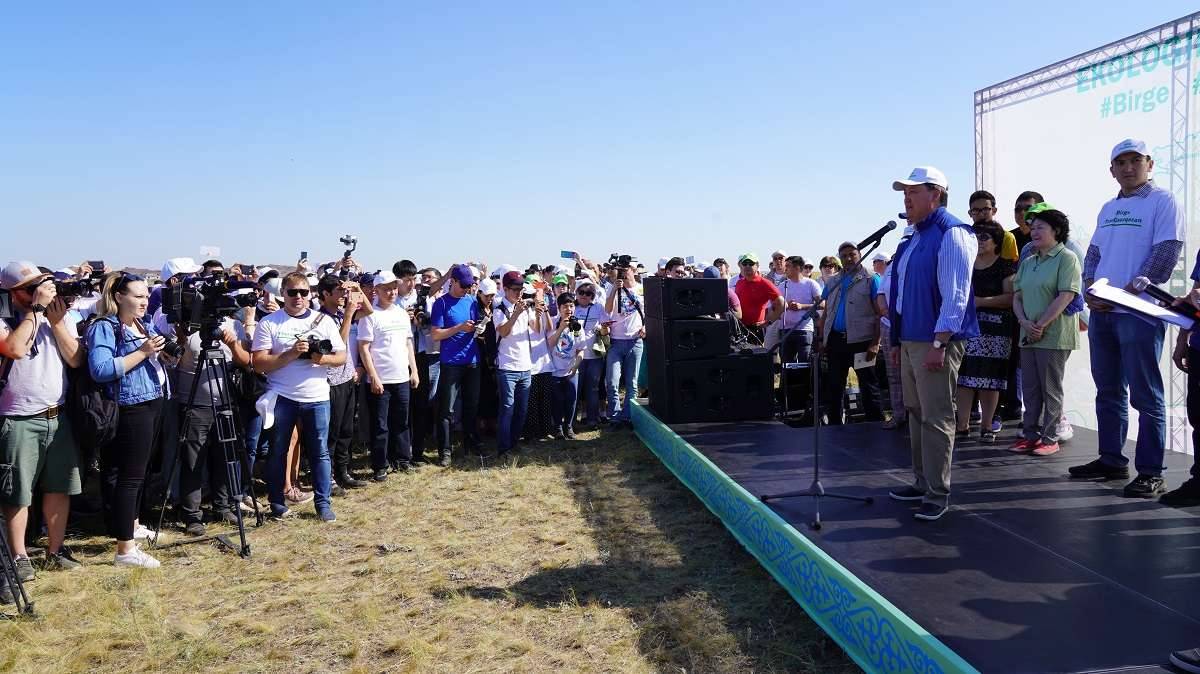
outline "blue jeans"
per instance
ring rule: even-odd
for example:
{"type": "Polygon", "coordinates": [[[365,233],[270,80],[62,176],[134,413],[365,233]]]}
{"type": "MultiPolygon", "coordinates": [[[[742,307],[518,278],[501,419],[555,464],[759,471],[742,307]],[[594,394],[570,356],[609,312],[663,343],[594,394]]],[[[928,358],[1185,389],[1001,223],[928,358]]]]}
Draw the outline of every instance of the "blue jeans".
{"type": "Polygon", "coordinates": [[[630,405],[637,395],[637,382],[643,347],[642,339],[612,339],[607,358],[608,413],[612,421],[627,421],[631,419],[630,405]],[[621,407],[619,387],[623,382],[626,392],[625,405],[621,407]]]}
{"type": "Polygon", "coordinates": [[[500,410],[497,433],[497,447],[500,452],[509,451],[516,445],[524,426],[532,379],[530,371],[519,371],[497,370],[497,384],[500,410]]]}
{"type": "Polygon", "coordinates": [[[568,377],[554,376],[552,386],[552,415],[556,429],[573,429],[574,415],[577,398],[577,392],[578,374],[568,377]]]}
{"type": "Polygon", "coordinates": [[[268,458],[270,444],[269,439],[270,433],[264,435],[262,426],[263,422],[262,418],[257,412],[253,404],[244,407],[245,430],[244,439],[249,467],[251,471],[258,460],[268,458]]]}
{"type": "Polygon", "coordinates": [[[267,480],[272,511],[279,513],[285,511],[284,490],[287,452],[290,444],[292,431],[299,421],[301,430],[301,447],[307,451],[314,489],[314,505],[318,513],[330,509],[331,481],[331,461],[327,442],[330,413],[329,401],[301,403],[279,396],[275,405],[272,432],[271,450],[268,456],[267,480]]]}
{"type": "Polygon", "coordinates": [[[604,358],[594,358],[581,361],[578,375],[581,388],[578,394],[586,403],[584,423],[594,425],[599,422],[600,414],[600,382],[603,376],[606,362],[604,358]]]}
{"type": "Polygon", "coordinates": [[[1166,326],[1158,322],[1152,324],[1132,314],[1105,312],[1092,312],[1088,332],[1090,342],[1091,370],[1096,387],[1097,434],[1101,461],[1108,466],[1125,467],[1129,462],[1122,452],[1128,433],[1128,404],[1139,412],[1135,462],[1138,475],[1161,476],[1164,466],[1166,420],[1163,382],[1159,366],[1166,326]]]}
{"type": "Polygon", "coordinates": [[[368,399],[373,419],[373,436],[371,450],[371,463],[374,470],[387,469],[390,464],[409,464],[412,458],[412,447],[409,426],[409,413],[410,385],[408,381],[394,384],[384,384],[382,393],[378,395],[371,393],[368,399]]]}

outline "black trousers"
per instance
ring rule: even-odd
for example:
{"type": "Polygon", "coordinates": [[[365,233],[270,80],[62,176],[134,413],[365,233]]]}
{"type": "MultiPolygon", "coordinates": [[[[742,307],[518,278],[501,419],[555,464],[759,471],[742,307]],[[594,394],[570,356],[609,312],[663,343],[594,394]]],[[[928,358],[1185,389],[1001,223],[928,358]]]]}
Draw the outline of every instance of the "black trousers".
{"type": "Polygon", "coordinates": [[[331,457],[334,478],[349,471],[351,463],[351,446],[354,439],[358,384],[351,380],[330,387],[330,421],[327,441],[331,457]]]}
{"type": "Polygon", "coordinates": [[[454,409],[456,400],[461,394],[462,402],[461,424],[463,432],[465,450],[477,452],[482,446],[476,421],[480,390],[480,368],[475,365],[450,365],[442,362],[438,392],[439,418],[437,432],[439,455],[448,455],[451,451],[451,447],[454,409]]]}
{"type": "MultiPolygon", "coordinates": [[[[837,425],[844,423],[844,400],[848,371],[852,368],[855,354],[864,353],[871,342],[867,341],[847,343],[845,334],[831,331],[825,346],[828,368],[822,393],[830,424],[837,425]]],[[[868,421],[877,421],[882,419],[879,390],[873,366],[856,370],[860,388],[860,399],[868,421]]]]}
{"type": "Polygon", "coordinates": [[[431,399],[431,388],[434,384],[430,375],[430,364],[438,362],[440,355],[417,352],[415,356],[421,384],[410,392],[411,430],[412,451],[414,456],[421,456],[426,446],[426,439],[434,435],[438,425],[437,420],[438,411],[437,398],[431,399]]]}
{"type": "MultiPolygon", "coordinates": [[[[1200,448],[1200,350],[1189,347],[1188,362],[1190,371],[1187,376],[1187,392],[1186,403],[1188,420],[1192,427],[1193,448],[1200,448]]],[[[1193,478],[1200,479],[1200,451],[1196,451],[1190,473],[1193,478]]]]}
{"type": "Polygon", "coordinates": [[[119,413],[119,423],[113,440],[101,450],[102,488],[105,521],[108,531],[116,540],[125,541],[133,540],[134,520],[138,518],[141,508],[142,489],[154,445],[161,423],[162,397],[134,405],[122,406],[119,413]]]}
{"type": "Polygon", "coordinates": [[[187,430],[181,439],[180,454],[180,509],[184,524],[202,522],[201,502],[204,470],[207,465],[213,508],[218,511],[231,511],[235,505],[230,497],[229,483],[224,453],[218,442],[215,416],[211,407],[181,405],[179,411],[180,428],[187,430]]]}

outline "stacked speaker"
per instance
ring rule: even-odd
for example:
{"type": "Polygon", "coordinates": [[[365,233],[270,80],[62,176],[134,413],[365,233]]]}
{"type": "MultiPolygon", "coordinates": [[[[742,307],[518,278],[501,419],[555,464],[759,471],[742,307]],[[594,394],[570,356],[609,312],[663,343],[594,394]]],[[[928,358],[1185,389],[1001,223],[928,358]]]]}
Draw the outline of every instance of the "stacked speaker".
{"type": "Polygon", "coordinates": [[[660,419],[668,423],[727,421],[770,418],[773,407],[772,392],[773,376],[770,356],[766,352],[731,353],[727,281],[723,279],[687,279],[652,277],[645,280],[646,346],[651,408],[660,419]]]}

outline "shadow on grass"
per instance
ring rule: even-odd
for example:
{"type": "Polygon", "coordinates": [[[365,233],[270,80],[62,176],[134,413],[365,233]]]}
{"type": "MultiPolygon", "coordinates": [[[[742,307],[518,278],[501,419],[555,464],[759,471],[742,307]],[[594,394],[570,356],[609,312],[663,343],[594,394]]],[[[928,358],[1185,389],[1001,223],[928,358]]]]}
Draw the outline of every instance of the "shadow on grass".
{"type": "MultiPolygon", "coordinates": [[[[503,468],[518,469],[528,462],[560,466],[601,552],[602,562],[539,571],[507,587],[459,587],[456,592],[481,599],[544,607],[568,604],[614,606],[629,610],[639,631],[639,651],[660,669],[707,672],[784,671],[858,671],[842,650],[815,625],[794,601],[731,536],[721,523],[668,471],[631,431],[617,431],[586,440],[537,443],[517,458],[501,462],[503,468]]],[[[462,470],[480,470],[477,459],[458,467],[462,470]]]]}

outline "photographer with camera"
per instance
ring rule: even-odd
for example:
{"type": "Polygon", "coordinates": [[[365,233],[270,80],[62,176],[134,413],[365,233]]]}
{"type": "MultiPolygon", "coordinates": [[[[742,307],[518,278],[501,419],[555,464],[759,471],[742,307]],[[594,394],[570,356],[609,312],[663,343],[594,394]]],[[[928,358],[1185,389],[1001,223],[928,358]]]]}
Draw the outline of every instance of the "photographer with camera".
{"type": "Polygon", "coordinates": [[[578,397],[584,401],[584,425],[581,430],[595,430],[600,422],[600,395],[606,360],[606,348],[602,336],[608,333],[607,325],[612,318],[598,302],[596,285],[590,281],[579,284],[575,295],[574,315],[581,325],[582,333],[579,344],[582,354],[582,361],[578,367],[579,381],[578,397]]]}
{"type": "Polygon", "coordinates": [[[524,277],[518,271],[509,271],[502,277],[504,296],[493,312],[492,319],[497,338],[497,389],[500,406],[497,435],[498,456],[503,456],[510,452],[519,452],[518,441],[524,428],[531,384],[532,358],[532,334],[542,329],[541,314],[535,311],[533,299],[523,299],[524,277]]]}
{"type": "MultiPolygon", "coordinates": [[[[182,352],[176,368],[177,384],[174,389],[179,406],[178,428],[187,428],[187,435],[180,438],[179,509],[185,532],[191,536],[202,536],[206,533],[201,508],[203,472],[207,468],[213,510],[225,523],[236,525],[237,492],[241,491],[238,486],[228,484],[224,452],[218,444],[217,418],[214,412],[223,403],[218,386],[229,387],[228,382],[212,382],[202,370],[198,380],[194,380],[204,341],[202,330],[190,331],[186,320],[175,325],[175,334],[184,336],[182,352]]],[[[218,324],[220,339],[217,345],[225,359],[233,366],[249,367],[251,358],[248,350],[238,338],[237,323],[227,315],[218,324]]]]}
{"type": "Polygon", "coordinates": [[[308,453],[315,495],[314,503],[317,514],[324,523],[336,520],[331,504],[331,470],[328,443],[330,404],[327,369],[344,364],[347,357],[345,345],[337,328],[327,315],[309,309],[311,289],[305,273],[291,272],[283,278],[284,307],[259,321],[253,341],[253,363],[256,371],[267,376],[269,398],[274,397],[272,435],[266,473],[272,517],[284,517],[290,514],[284,495],[287,450],[297,421],[301,424],[303,445],[308,453]]]}
{"type": "Polygon", "coordinates": [[[343,489],[353,489],[365,487],[367,483],[354,477],[351,472],[351,444],[353,440],[356,408],[356,388],[359,378],[357,372],[357,321],[367,315],[366,298],[359,289],[357,282],[342,280],[339,276],[331,274],[323,277],[318,284],[318,296],[321,303],[321,311],[332,320],[347,348],[348,357],[343,365],[328,367],[327,376],[330,387],[330,421],[328,437],[332,459],[333,475],[337,485],[343,489]]]}
{"type": "Polygon", "coordinates": [[[159,357],[167,341],[145,318],[149,297],[147,285],[141,276],[121,272],[106,277],[94,321],[87,329],[88,360],[89,374],[94,381],[105,385],[105,397],[117,403],[119,410],[115,435],[101,450],[102,490],[107,527],[116,540],[115,566],[158,568],[160,562],[139,549],[136,540],[153,537],[153,532],[139,523],[138,518],[141,509],[142,489],[155,441],[159,434],[164,397],[170,391],[164,366],[159,357]]]}
{"type": "Polygon", "coordinates": [[[616,260],[616,275],[612,291],[607,299],[605,309],[611,318],[610,328],[611,342],[607,355],[608,414],[611,427],[617,428],[623,425],[631,427],[631,416],[630,405],[637,395],[637,384],[645,334],[645,319],[640,298],[643,289],[635,280],[630,256],[614,256],[616,260]],[[625,390],[625,404],[621,405],[619,388],[623,385],[625,390]]]}
{"type": "Polygon", "coordinates": [[[569,440],[576,438],[573,428],[578,395],[578,369],[582,361],[582,351],[584,342],[583,323],[576,318],[575,294],[568,292],[559,294],[556,303],[559,309],[556,328],[548,335],[550,356],[553,366],[552,403],[553,419],[558,437],[569,440]]]}
{"type": "Polygon", "coordinates": [[[33,579],[34,570],[25,545],[29,512],[35,490],[42,491],[42,514],[46,522],[48,539],[43,569],[74,569],[80,566],[63,543],[70,509],[70,496],[81,493],[81,480],[74,432],[64,409],[68,385],[68,368],[78,368],[85,361],[75,324],[66,318],[69,305],[57,295],[52,278],[30,262],[11,262],[0,272],[0,287],[10,292],[14,317],[0,322],[0,336],[6,355],[0,363],[0,494],[9,545],[21,581],[33,579]]]}
{"type": "Polygon", "coordinates": [[[411,389],[420,384],[414,349],[412,323],[408,314],[396,301],[399,282],[394,274],[383,270],[375,277],[374,284],[377,302],[373,312],[359,321],[358,347],[361,360],[370,382],[368,402],[373,418],[373,438],[371,454],[374,481],[381,482],[387,480],[388,470],[407,472],[411,466],[412,450],[409,432],[409,406],[411,389]]]}
{"type": "Polygon", "coordinates": [[[449,291],[434,302],[431,313],[431,338],[440,342],[440,362],[441,378],[438,384],[439,421],[437,431],[439,465],[449,466],[452,458],[451,439],[455,403],[461,394],[461,420],[464,453],[481,453],[482,446],[476,421],[480,390],[479,337],[486,327],[482,310],[472,290],[475,286],[475,279],[466,265],[456,265],[450,272],[449,291]]]}

